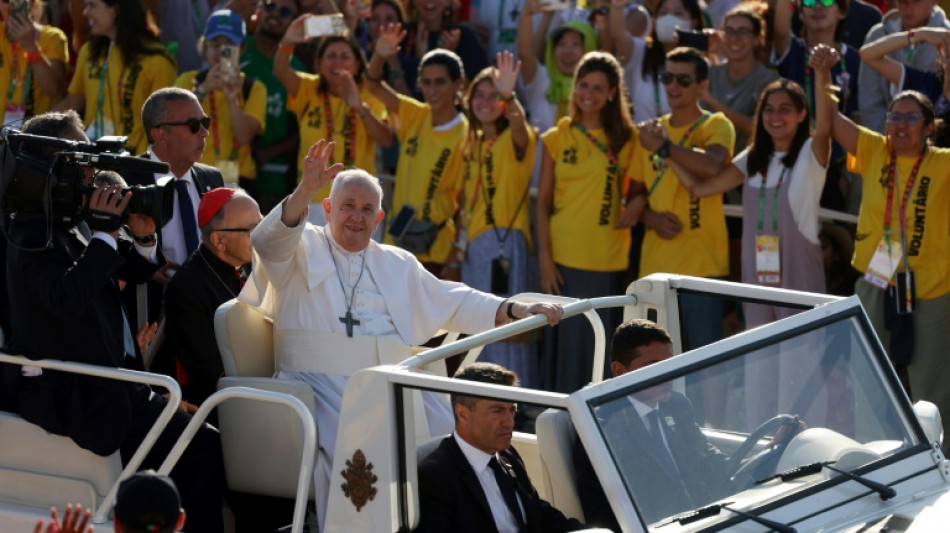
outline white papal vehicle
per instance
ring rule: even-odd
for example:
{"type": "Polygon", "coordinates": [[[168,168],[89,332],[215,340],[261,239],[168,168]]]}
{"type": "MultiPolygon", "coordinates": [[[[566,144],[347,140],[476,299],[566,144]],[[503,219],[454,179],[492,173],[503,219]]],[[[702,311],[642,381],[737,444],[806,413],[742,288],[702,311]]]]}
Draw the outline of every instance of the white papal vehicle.
{"type": "MultiPolygon", "coordinates": [[[[624,295],[588,300],[564,300],[567,316],[586,317],[595,333],[596,354],[590,385],[572,395],[459,381],[429,371],[450,355],[467,352],[466,362],[477,356],[479,346],[543,326],[543,317],[534,317],[423,351],[397,364],[369,368],[352,375],[345,392],[325,532],[410,532],[420,518],[416,466],[443,436],[427,435],[415,415],[416,394],[422,390],[506,399],[539,411],[535,434],[515,433],[514,441],[540,494],[568,515],[584,520],[575,480],[572,447],[583,446],[623,532],[936,532],[950,528],[950,465],[942,453],[940,412],[926,401],[910,404],[858,300],[670,275],[653,275],[630,284],[624,295]],[[705,439],[729,457],[728,468],[718,478],[704,481],[720,489],[708,499],[669,496],[671,505],[661,513],[648,505],[656,485],[625,458],[636,436],[606,426],[604,413],[642,391],[662,386],[688,396],[705,439]],[[721,299],[761,302],[801,309],[799,314],[703,347],[684,346],[686,324],[680,322],[680,297],[685,294],[721,299]],[[604,330],[595,309],[622,306],[624,319],[649,318],[671,332],[677,357],[604,381],[604,330]],[[778,368],[773,387],[746,383],[746,375],[755,367],[778,368]]],[[[231,301],[218,310],[216,325],[226,370],[219,392],[198,412],[199,421],[213,405],[218,405],[229,486],[237,490],[298,498],[294,532],[306,521],[316,436],[308,386],[269,378],[273,370],[271,325],[253,309],[231,301]]],[[[109,513],[118,480],[136,466],[123,470],[117,457],[97,457],[8,413],[0,415],[0,533],[30,531],[37,519],[47,517],[49,506],[72,502],[96,509],[96,530],[110,530],[109,513]]],[[[174,382],[155,375],[44,361],[41,365],[162,384],[178,395],[174,382]]],[[[161,470],[171,470],[176,449],[161,470]]],[[[518,297],[525,300],[551,298],[529,294],[518,297]]],[[[16,357],[1,355],[2,361],[17,362],[16,357]]]]}

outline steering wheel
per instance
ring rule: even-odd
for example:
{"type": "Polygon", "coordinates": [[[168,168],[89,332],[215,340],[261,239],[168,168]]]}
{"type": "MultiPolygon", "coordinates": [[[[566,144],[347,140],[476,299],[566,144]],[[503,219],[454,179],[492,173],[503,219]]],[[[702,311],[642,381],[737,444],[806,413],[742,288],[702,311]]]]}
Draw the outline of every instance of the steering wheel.
{"type": "Polygon", "coordinates": [[[741,472],[747,472],[770,456],[778,458],[781,453],[791,440],[804,426],[797,416],[786,414],[780,414],[765,421],[754,430],[736,450],[730,458],[730,462],[727,470],[729,478],[735,481],[741,472]],[[788,435],[776,446],[768,450],[763,454],[747,462],[743,462],[758,442],[767,435],[785,426],[794,426],[792,433],[788,435]]]}

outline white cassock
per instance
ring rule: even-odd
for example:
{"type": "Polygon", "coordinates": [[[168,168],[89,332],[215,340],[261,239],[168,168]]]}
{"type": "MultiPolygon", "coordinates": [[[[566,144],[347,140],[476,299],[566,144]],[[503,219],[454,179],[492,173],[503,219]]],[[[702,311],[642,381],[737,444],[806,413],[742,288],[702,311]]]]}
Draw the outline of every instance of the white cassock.
{"type": "MultiPolygon", "coordinates": [[[[303,380],[313,387],[320,449],[314,471],[318,520],[322,531],[331,472],[344,388],[349,376],[363,365],[394,364],[408,356],[410,346],[425,343],[441,329],[472,334],[495,327],[495,314],[503,300],[459,283],[440,280],[428,272],[410,252],[372,241],[363,252],[348,252],[337,245],[328,228],[305,223],[289,229],[281,220],[283,203],[267,215],[251,236],[255,253],[252,274],[238,299],[260,309],[274,320],[277,378],[303,380]],[[351,311],[359,323],[354,326],[354,338],[346,337],[346,327],[341,319],[346,313],[349,300],[352,304],[351,311]],[[369,352],[354,360],[354,352],[369,352]]],[[[424,400],[430,435],[450,433],[454,424],[451,409],[444,397],[426,392],[424,400]]]]}

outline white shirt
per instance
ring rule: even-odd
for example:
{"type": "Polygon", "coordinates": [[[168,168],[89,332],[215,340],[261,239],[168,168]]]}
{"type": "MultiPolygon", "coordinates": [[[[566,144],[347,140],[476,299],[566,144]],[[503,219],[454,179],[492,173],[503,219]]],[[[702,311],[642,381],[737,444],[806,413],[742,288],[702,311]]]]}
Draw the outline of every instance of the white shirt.
{"type": "MultiPolygon", "coordinates": [[[[473,469],[489,504],[496,527],[499,533],[519,533],[517,520],[508,507],[501,492],[493,471],[489,466],[489,461],[493,457],[502,464],[496,453],[492,455],[484,452],[473,446],[453,432],[453,437],[473,469]]],[[[523,518],[524,516],[524,505],[519,494],[516,493],[523,518]]]]}
{"type": "MultiPolygon", "coordinates": [[[[167,260],[183,265],[188,256],[181,215],[178,202],[177,189],[172,196],[172,217],[165,226],[161,228],[161,236],[162,252],[167,260]]],[[[200,200],[200,196],[194,181],[193,172],[191,168],[183,177],[177,178],[170,172],[166,174],[160,173],[155,173],[155,180],[158,185],[174,187],[174,183],[167,183],[178,178],[188,183],[189,195],[192,203],[197,229],[197,211],[200,200]]],[[[161,161],[150,149],[149,156],[153,161],[161,161]]],[[[196,237],[200,243],[200,229],[196,237]]]]}

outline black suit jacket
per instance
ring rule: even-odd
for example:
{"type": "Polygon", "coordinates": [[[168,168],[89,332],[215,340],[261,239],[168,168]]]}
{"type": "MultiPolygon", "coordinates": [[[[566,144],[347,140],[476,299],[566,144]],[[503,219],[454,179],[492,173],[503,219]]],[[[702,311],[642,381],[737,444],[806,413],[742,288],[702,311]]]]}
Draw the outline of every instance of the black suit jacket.
{"type": "MultiPolygon", "coordinates": [[[[452,435],[442,441],[438,448],[419,465],[420,522],[415,531],[422,532],[488,533],[497,531],[488,502],[475,473],[452,435]]],[[[499,454],[504,462],[509,462],[526,515],[528,531],[534,533],[574,531],[585,527],[576,520],[567,518],[562,513],[540,498],[531,483],[522,461],[513,447],[499,454]]]]}
{"type": "MultiPolygon", "coordinates": [[[[729,458],[708,442],[695,421],[692,405],[686,397],[673,392],[669,400],[659,404],[666,439],[680,475],[677,480],[663,467],[653,440],[634,406],[624,398],[606,405],[597,415],[604,430],[608,446],[621,451],[619,470],[636,485],[631,487],[638,510],[647,523],[706,504],[725,495],[730,487],[726,474],[729,458]]],[[[588,525],[610,528],[614,531],[621,531],[583,446],[577,441],[574,450],[574,462],[578,493],[588,525]]]]}
{"type": "MultiPolygon", "coordinates": [[[[111,367],[125,367],[123,308],[115,277],[120,276],[135,282],[142,274],[130,271],[134,263],[127,263],[122,253],[135,255],[129,242],[119,241],[120,252],[98,239],[92,239],[87,246],[77,231],[53,225],[52,248],[44,251],[29,252],[10,247],[7,257],[7,286],[10,298],[11,318],[10,344],[13,350],[33,359],[52,358],[111,367]]],[[[46,370],[40,378],[21,379],[16,402],[20,415],[52,433],[69,436],[80,446],[101,455],[108,455],[118,450],[129,428],[133,408],[148,398],[149,390],[143,386],[46,370]]],[[[31,243],[46,233],[46,222],[24,223],[13,231],[19,237],[28,236],[31,243]]]]}
{"type": "Polygon", "coordinates": [[[213,320],[215,311],[223,303],[235,297],[240,292],[241,282],[235,275],[235,269],[214,256],[202,243],[197,250],[174,276],[167,286],[164,299],[166,316],[165,339],[159,353],[158,358],[178,361],[187,373],[190,380],[188,384],[179,376],[184,398],[198,405],[215,392],[217,382],[223,371],[223,367],[216,339],[213,320]]]}
{"type": "MultiPolygon", "coordinates": [[[[224,186],[223,177],[218,169],[197,162],[192,168],[194,172],[194,181],[200,196],[213,189],[224,186]]],[[[163,314],[163,298],[164,286],[155,282],[149,282],[147,286],[148,304],[146,321],[150,323],[160,321],[163,314]]],[[[155,175],[151,173],[125,171],[121,173],[129,186],[139,185],[144,186],[156,184],[155,175]]],[[[151,371],[175,376],[173,360],[163,356],[164,350],[152,361],[151,371]]],[[[135,287],[129,287],[125,292],[124,298],[133,328],[139,321],[136,302],[135,287]]],[[[163,188],[163,205],[170,206],[175,202],[173,185],[163,188]]],[[[162,233],[159,229],[159,251],[162,245],[162,233]]],[[[147,153],[139,156],[145,158],[150,157],[147,153]]],[[[164,264],[164,256],[160,262],[164,264]]],[[[161,224],[156,220],[156,226],[161,224]]]]}

